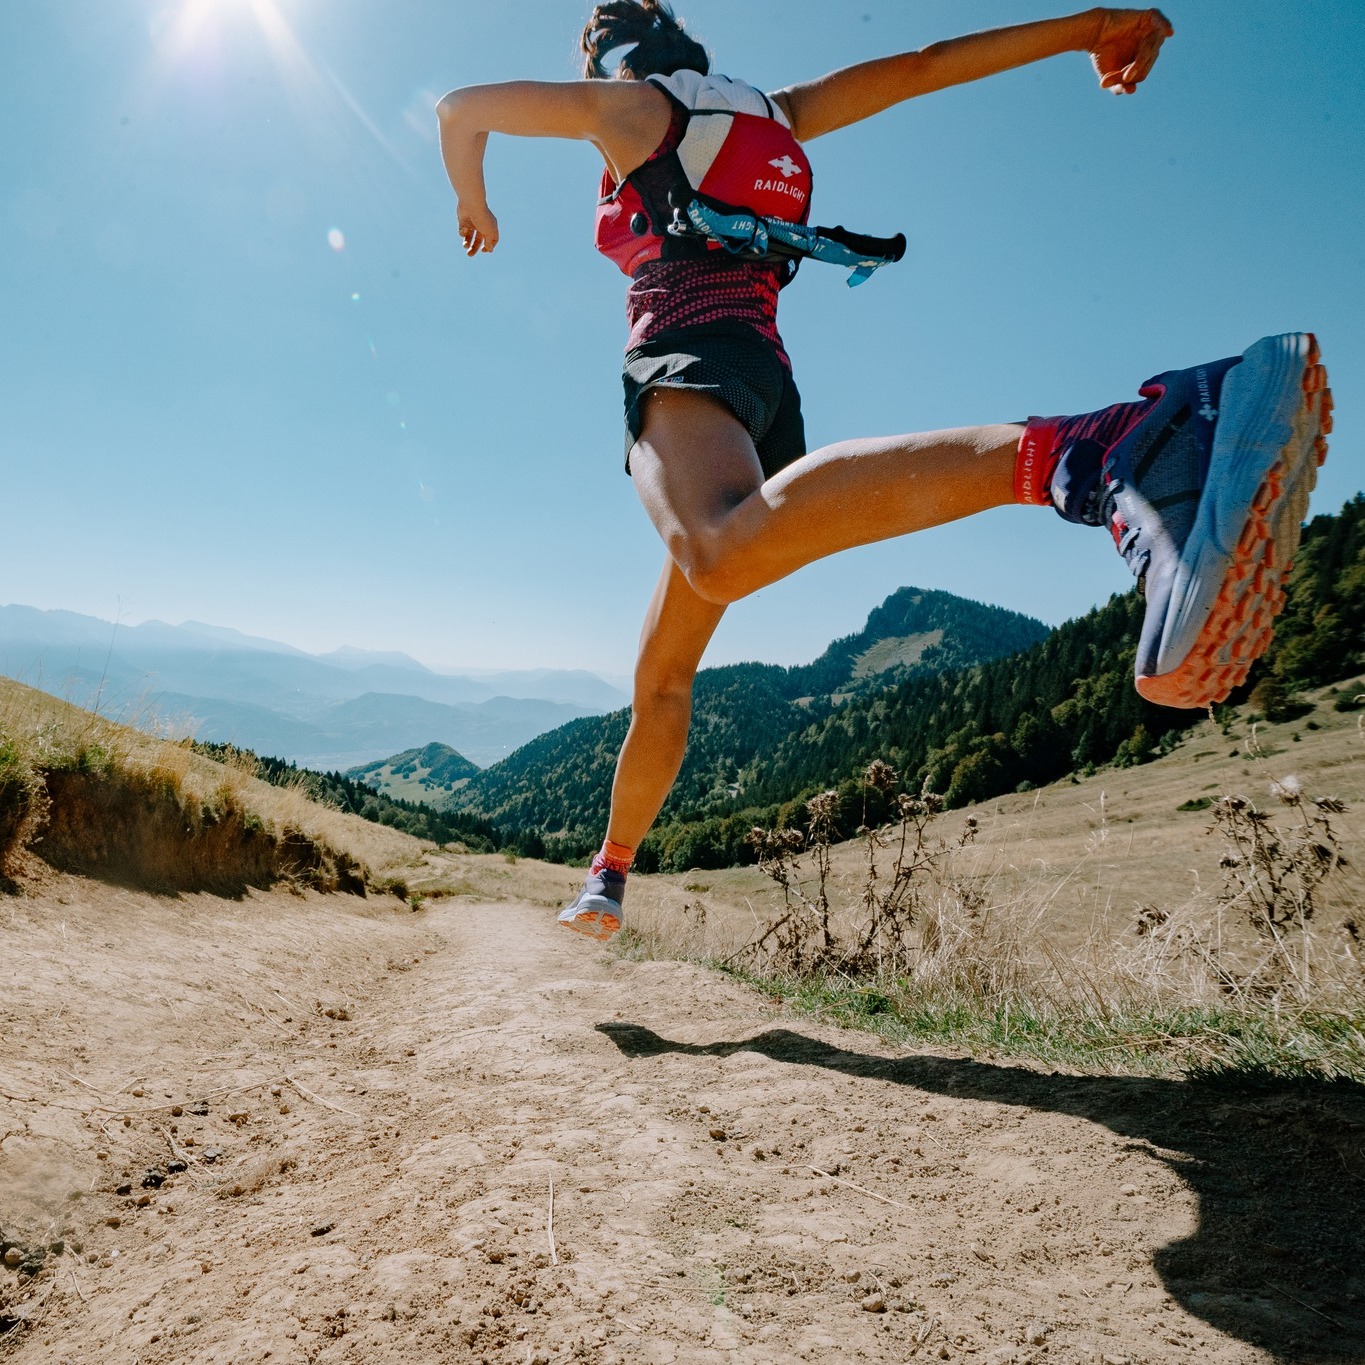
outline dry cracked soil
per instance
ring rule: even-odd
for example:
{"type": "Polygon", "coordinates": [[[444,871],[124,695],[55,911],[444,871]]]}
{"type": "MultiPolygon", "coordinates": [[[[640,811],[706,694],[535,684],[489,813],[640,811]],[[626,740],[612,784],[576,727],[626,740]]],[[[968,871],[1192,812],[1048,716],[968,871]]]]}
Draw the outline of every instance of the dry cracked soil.
{"type": "Polygon", "coordinates": [[[557,929],[543,906],[450,900],[416,914],[396,903],[281,893],[166,899],[55,876],[0,904],[0,1361],[162,1365],[213,1362],[617,1362],[953,1361],[1088,1364],[1365,1361],[1360,1138],[1365,1121],[1357,1087],[1226,1088],[1177,1080],[1059,1074],[1015,1062],[900,1046],[789,1015],[752,989],[693,964],[629,961],[557,929]]]}

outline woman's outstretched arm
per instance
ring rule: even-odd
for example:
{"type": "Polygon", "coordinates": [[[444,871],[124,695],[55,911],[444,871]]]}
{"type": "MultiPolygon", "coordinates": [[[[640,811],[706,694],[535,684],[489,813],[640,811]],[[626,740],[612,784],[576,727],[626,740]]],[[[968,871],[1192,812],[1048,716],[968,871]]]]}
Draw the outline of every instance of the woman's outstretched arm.
{"type": "Polygon", "coordinates": [[[598,146],[617,180],[647,159],[667,131],[671,112],[666,96],[646,82],[588,80],[564,83],[524,81],[460,88],[442,97],[437,106],[443,160],[458,202],[459,230],[467,255],[493,250],[498,240],[498,223],[488,206],[483,170],[484,153],[490,132],[529,137],[553,137],[592,141],[598,146]]]}
{"type": "Polygon", "coordinates": [[[992,75],[1069,51],[1089,52],[1103,88],[1131,95],[1154,65],[1162,42],[1174,33],[1172,25],[1159,10],[1096,8],[1069,16],[981,32],[933,44],[923,49],[857,64],[775,93],[773,97],[787,113],[797,140],[805,141],[863,119],[910,98],[992,75]]]}

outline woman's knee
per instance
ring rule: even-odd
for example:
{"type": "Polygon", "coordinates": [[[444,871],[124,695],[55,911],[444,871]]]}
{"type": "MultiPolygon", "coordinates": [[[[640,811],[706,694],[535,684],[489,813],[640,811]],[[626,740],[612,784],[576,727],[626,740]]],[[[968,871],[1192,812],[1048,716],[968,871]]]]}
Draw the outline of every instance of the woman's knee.
{"type": "Polygon", "coordinates": [[[693,590],[700,598],[717,605],[728,605],[746,594],[744,555],[734,536],[725,531],[708,531],[679,538],[678,543],[669,545],[671,555],[693,590]]]}
{"type": "Polygon", "coordinates": [[[669,715],[686,714],[690,712],[692,689],[699,661],[698,654],[675,648],[675,642],[662,633],[648,633],[633,671],[633,708],[636,714],[669,715]]]}
{"type": "Polygon", "coordinates": [[[660,658],[651,658],[648,649],[637,662],[633,682],[633,709],[638,713],[643,711],[658,712],[690,707],[695,668],[660,658]]]}

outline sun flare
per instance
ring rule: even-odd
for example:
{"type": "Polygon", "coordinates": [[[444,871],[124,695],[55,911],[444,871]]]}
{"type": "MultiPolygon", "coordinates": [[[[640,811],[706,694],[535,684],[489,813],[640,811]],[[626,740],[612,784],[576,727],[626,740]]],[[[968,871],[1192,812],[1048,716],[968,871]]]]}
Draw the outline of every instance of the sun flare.
{"type": "Polygon", "coordinates": [[[232,90],[231,75],[250,59],[250,49],[264,50],[275,67],[280,85],[301,118],[319,137],[334,136],[339,125],[337,114],[349,115],[387,155],[413,173],[398,148],[342,80],[323,59],[307,53],[286,13],[307,8],[307,0],[171,0],[154,16],[150,26],[156,53],[154,70],[143,91],[155,93],[203,73],[212,74],[218,90],[232,90]]]}
{"type": "Polygon", "coordinates": [[[183,0],[174,10],[169,23],[170,50],[173,56],[184,57],[209,44],[218,44],[227,29],[243,17],[254,18],[256,25],[275,49],[287,48],[292,39],[292,34],[276,0],[183,0]]]}

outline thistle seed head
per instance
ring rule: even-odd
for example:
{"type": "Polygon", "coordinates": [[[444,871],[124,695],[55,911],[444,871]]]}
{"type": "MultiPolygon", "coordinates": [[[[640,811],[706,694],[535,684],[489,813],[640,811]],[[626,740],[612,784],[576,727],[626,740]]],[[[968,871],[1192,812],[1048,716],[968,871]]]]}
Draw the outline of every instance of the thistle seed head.
{"type": "Polygon", "coordinates": [[[874,759],[868,764],[863,776],[863,780],[866,785],[888,793],[894,789],[898,781],[898,775],[896,771],[891,765],[880,759],[874,759]]]}

